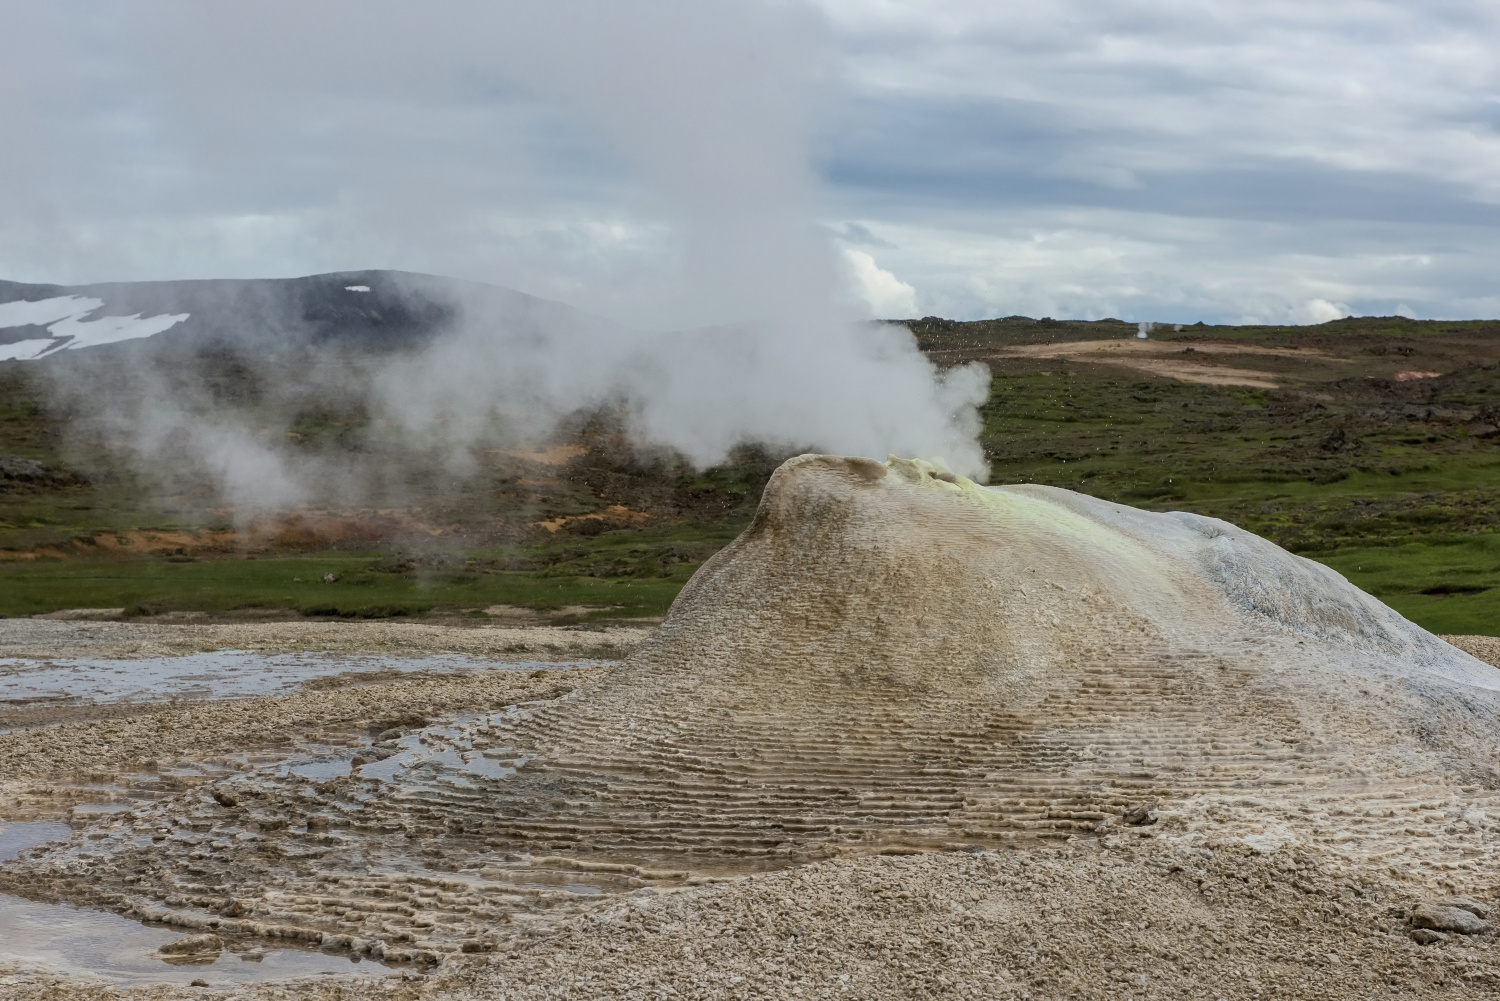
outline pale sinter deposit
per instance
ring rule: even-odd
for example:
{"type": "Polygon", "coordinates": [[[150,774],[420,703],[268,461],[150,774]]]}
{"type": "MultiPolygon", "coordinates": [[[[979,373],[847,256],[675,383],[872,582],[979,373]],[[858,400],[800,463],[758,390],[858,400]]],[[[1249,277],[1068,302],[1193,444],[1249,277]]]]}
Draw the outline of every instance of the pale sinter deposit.
{"type": "Polygon", "coordinates": [[[581,674],[569,693],[381,732],[350,775],[323,779],[250,767],[93,826],[75,839],[0,868],[0,890],[89,903],[222,939],[292,938],[324,948],[440,968],[428,988],[464,996],[608,996],[630,986],[711,995],[941,996],[1363,996],[1391,989],[1479,998],[1500,986],[1488,905],[1500,896],[1494,852],[1500,671],[1418,628],[1328,570],[1221,522],[1186,514],[1152,514],[1043,486],[979,487],[925,463],[801,456],[775,473],[751,528],[698,571],[657,633],[613,672],[581,674]]]}

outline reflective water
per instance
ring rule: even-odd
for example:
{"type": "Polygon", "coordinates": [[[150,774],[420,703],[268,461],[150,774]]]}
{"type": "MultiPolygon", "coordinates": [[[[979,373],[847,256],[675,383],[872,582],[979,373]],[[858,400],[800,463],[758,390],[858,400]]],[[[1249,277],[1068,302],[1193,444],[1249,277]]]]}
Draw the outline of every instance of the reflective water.
{"type": "Polygon", "coordinates": [[[347,757],[330,757],[287,764],[279,768],[277,773],[279,777],[285,777],[290,774],[318,781],[323,781],[351,774],[352,761],[347,757]]]}
{"type": "Polygon", "coordinates": [[[6,824],[0,823],[0,862],[16,858],[22,852],[32,847],[52,841],[67,840],[73,833],[72,827],[64,823],[52,821],[34,821],[6,824]]]}
{"type": "MultiPolygon", "coordinates": [[[[182,937],[179,932],[147,925],[106,912],[35,902],[0,893],[0,956],[7,960],[63,973],[106,977],[117,983],[164,982],[186,984],[200,978],[214,984],[356,972],[349,958],[296,949],[271,949],[231,941],[223,952],[202,962],[170,963],[155,954],[163,946],[182,937]]],[[[0,861],[12,859],[31,847],[72,836],[70,825],[51,821],[10,823],[0,828],[0,861]]],[[[382,971],[381,965],[367,960],[361,972],[382,971]]]]}
{"type": "MultiPolygon", "coordinates": [[[[134,660],[43,660],[0,658],[0,705],[107,703],[185,698],[238,698],[285,694],[313,679],[354,672],[451,672],[489,670],[567,670],[596,662],[494,662],[453,655],[414,658],[296,654],[270,656],[246,651],[220,651],[181,657],[134,660]]],[[[170,964],[155,953],[182,934],[104,912],[35,902],[0,894],[0,959],[68,974],[102,977],[120,984],[157,982],[187,984],[200,979],[214,984],[344,973],[383,974],[389,969],[369,959],[358,969],[349,958],[293,948],[266,949],[264,943],[227,941],[222,952],[198,962],[170,964]]],[[[505,713],[467,716],[400,737],[390,757],[360,766],[359,776],[387,781],[465,785],[471,778],[504,779],[525,760],[473,742],[505,713]]],[[[157,796],[164,777],[198,779],[256,766],[317,781],[350,775],[356,747],[314,743],[285,751],[248,753],[215,763],[120,777],[116,783],[84,787],[99,798],[72,808],[74,818],[85,822],[157,796]]],[[[37,845],[72,838],[75,828],[57,821],[6,822],[0,818],[0,864],[37,845]]],[[[582,882],[566,887],[576,893],[599,893],[599,888],[582,882]]]]}
{"type": "Polygon", "coordinates": [[[500,780],[514,774],[527,759],[505,756],[503,749],[474,749],[473,742],[475,735],[490,728],[504,713],[462,716],[451,723],[434,725],[396,740],[397,752],[383,759],[363,765],[356,771],[359,777],[391,782],[420,771],[428,773],[431,779],[461,786],[469,784],[465,774],[500,780]]]}
{"type": "Polygon", "coordinates": [[[187,984],[202,978],[210,985],[344,973],[381,974],[388,969],[370,960],[359,963],[351,958],[293,949],[254,950],[250,952],[221,951],[212,961],[170,964],[155,954],[158,949],[184,936],[176,931],[144,925],[116,915],[62,905],[42,904],[0,894],[0,942],[6,959],[67,974],[99,976],[121,984],[157,982],[187,984]]]}
{"type": "MultiPolygon", "coordinates": [[[[58,660],[0,659],[0,706],[56,705],[191,698],[248,698],[292,692],[308,680],[351,672],[535,671],[558,671],[592,664],[543,662],[499,663],[448,654],[433,657],[325,656],[318,654],[267,654],[222,650],[189,656],[131,660],[58,660]]],[[[325,974],[385,974],[387,966],[298,948],[267,948],[254,942],[226,941],[223,950],[198,962],[167,962],[155,953],[182,933],[99,911],[0,895],[0,958],[57,972],[105,977],[116,983],[232,983],[325,974]]],[[[421,782],[463,783],[465,774],[498,779],[514,772],[514,760],[495,761],[472,747],[470,737],[493,717],[471,716],[400,738],[396,755],[361,768],[370,777],[420,776],[421,782]]],[[[194,765],[187,778],[228,773],[236,763],[274,768],[280,774],[323,780],[350,774],[355,747],[300,747],[289,757],[283,753],[249,753],[215,765],[194,765]]],[[[99,801],[72,808],[77,820],[127,809],[140,797],[154,798],[153,786],[178,772],[166,767],[158,773],[120,777],[120,784],[98,786],[99,801]]],[[[0,818],[0,864],[35,846],[74,836],[74,826],[56,821],[5,822],[0,818]]]]}
{"type": "Polygon", "coordinates": [[[103,703],[180,698],[239,698],[287,694],[311,679],[353,672],[420,672],[447,673],[484,670],[557,670],[584,665],[577,663],[529,662],[503,663],[450,654],[421,657],[400,657],[384,655],[328,655],[308,653],[269,655],[247,651],[222,650],[183,656],[132,660],[100,659],[43,660],[20,658],[0,658],[0,705],[103,703]]]}

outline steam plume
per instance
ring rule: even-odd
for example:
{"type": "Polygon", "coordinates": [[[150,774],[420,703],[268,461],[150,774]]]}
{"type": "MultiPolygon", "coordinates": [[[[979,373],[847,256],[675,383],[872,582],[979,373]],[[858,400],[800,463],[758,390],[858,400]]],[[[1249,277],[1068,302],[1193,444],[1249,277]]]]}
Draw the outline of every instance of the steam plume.
{"type": "MultiPolygon", "coordinates": [[[[159,0],[141,6],[141,38],[154,38],[150,71],[159,75],[163,107],[205,106],[203,117],[186,114],[187,134],[205,163],[221,162],[256,143],[275,116],[267,92],[291,103],[305,95],[408,87],[414,101],[432,84],[406,68],[411,63],[518,88],[605,138],[625,166],[629,204],[671,234],[640,261],[643,309],[657,320],[631,327],[576,318],[553,325],[524,324],[457,294],[453,332],[420,350],[374,364],[367,405],[412,437],[429,439],[460,459],[500,414],[511,429],[538,435],[563,413],[603,403],[622,404],[638,440],[673,447],[698,464],[714,463],[743,441],[881,456],[888,452],[944,458],[957,473],[985,478],[975,407],[987,394],[988,373],[977,365],[940,373],[921,355],[905,327],[863,321],[838,252],[820,225],[811,149],[838,76],[821,18],[809,4],[776,0],[647,0],[627,5],[599,0],[445,4],[442,17],[406,4],[333,1],[313,7],[271,0],[250,9],[159,0]],[[224,108],[244,108],[242,135],[223,127],[224,108]],[[298,25],[298,37],[265,34],[266,24],[298,25]],[[212,74],[200,61],[208,50],[216,53],[212,74]]],[[[277,436],[238,422],[233,412],[158,385],[140,396],[141,378],[126,401],[104,401],[109,426],[135,453],[163,460],[181,452],[213,473],[229,501],[250,508],[294,503],[329,482],[326,469],[280,450],[277,436]]],[[[413,171],[416,179],[380,177],[389,197],[346,221],[351,236],[373,234],[369,247],[415,245],[426,263],[453,260],[452,238],[437,254],[433,233],[454,237],[454,225],[423,230],[400,206],[451,212],[436,193],[445,178],[413,171]]]]}

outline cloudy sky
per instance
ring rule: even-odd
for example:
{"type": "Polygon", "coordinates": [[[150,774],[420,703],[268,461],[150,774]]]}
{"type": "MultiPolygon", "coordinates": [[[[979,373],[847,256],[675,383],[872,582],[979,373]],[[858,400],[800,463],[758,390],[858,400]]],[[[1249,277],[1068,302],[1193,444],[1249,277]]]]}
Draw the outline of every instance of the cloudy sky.
{"type": "Polygon", "coordinates": [[[875,315],[1118,317],[1180,322],[1318,322],[1344,314],[1500,317],[1500,7],[1491,0],[1214,0],[1058,0],[1046,4],[980,0],[633,0],[265,1],[236,5],[157,0],[0,0],[0,278],[64,283],[162,278],[282,276],[371,267],[404,268],[495,282],[648,326],[729,319],[787,291],[786,221],[804,219],[837,248],[846,283],[875,315]],[[696,301],[682,286],[718,285],[696,301]]]}

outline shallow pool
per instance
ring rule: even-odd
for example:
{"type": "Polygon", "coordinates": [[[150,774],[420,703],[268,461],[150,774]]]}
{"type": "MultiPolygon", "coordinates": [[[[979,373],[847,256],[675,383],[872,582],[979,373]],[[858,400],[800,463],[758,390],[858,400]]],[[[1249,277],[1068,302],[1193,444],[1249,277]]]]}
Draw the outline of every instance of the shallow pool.
{"type": "Polygon", "coordinates": [[[269,655],[248,651],[225,650],[174,657],[135,659],[58,659],[0,658],[0,706],[55,705],[167,700],[172,698],[215,699],[273,696],[290,693],[309,680],[353,672],[447,673],[498,670],[565,670],[594,662],[502,662],[449,654],[424,657],[402,657],[386,655],[334,655],[307,653],[269,655]]]}
{"type": "Polygon", "coordinates": [[[392,971],[376,962],[301,950],[280,948],[239,953],[226,949],[204,962],[172,964],[154,955],[158,949],[184,936],[175,931],[146,925],[114,914],[53,904],[43,904],[0,894],[0,957],[26,965],[35,965],[64,974],[98,976],[123,985],[156,982],[188,984],[197,979],[213,984],[353,973],[381,975],[392,971]]]}

